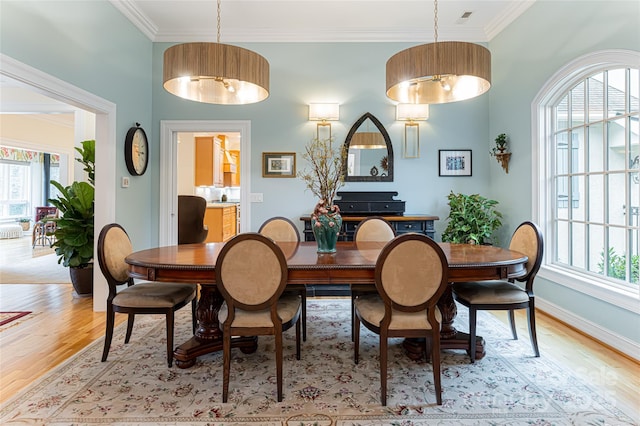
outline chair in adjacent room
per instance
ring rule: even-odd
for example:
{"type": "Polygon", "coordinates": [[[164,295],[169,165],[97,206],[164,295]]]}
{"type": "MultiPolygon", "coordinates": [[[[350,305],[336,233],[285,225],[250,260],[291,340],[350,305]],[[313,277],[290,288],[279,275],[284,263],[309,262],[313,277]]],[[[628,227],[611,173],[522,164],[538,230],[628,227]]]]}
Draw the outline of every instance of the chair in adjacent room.
{"type": "Polygon", "coordinates": [[[206,240],[208,233],[208,229],[204,223],[204,218],[207,204],[205,199],[199,196],[183,195],[178,195],[178,244],[202,243],[206,240]]]}
{"type": "Polygon", "coordinates": [[[192,314],[192,330],[195,334],[196,286],[191,284],[159,282],[146,282],[135,284],[133,279],[128,274],[128,266],[124,259],[132,252],[132,245],[127,233],[120,225],[113,223],[104,226],[99,235],[97,247],[97,255],[100,268],[107,281],[109,289],[107,300],[105,341],[102,357],[103,362],[107,360],[112,339],[116,312],[128,314],[128,319],[125,342],[129,342],[132,332],[136,314],[164,314],[166,318],[167,350],[167,366],[172,367],[173,358],[174,313],[191,302],[192,314]],[[118,291],[118,286],[127,285],[118,291]]]}
{"type": "MultiPolygon", "coordinates": [[[[272,239],[277,242],[300,242],[300,234],[294,223],[287,218],[278,216],[266,220],[261,226],[258,232],[272,239]]],[[[307,340],[306,325],[306,312],[307,290],[306,285],[303,284],[287,285],[285,293],[294,293],[300,295],[302,303],[302,331],[303,341],[307,340]]]]}
{"type": "Polygon", "coordinates": [[[533,284],[542,261],[543,251],[543,237],[540,228],[534,223],[527,221],[518,226],[511,238],[509,249],[521,252],[527,256],[526,275],[516,279],[525,283],[524,288],[514,283],[514,279],[471,282],[460,282],[452,284],[453,296],[455,300],[469,309],[470,358],[472,363],[475,362],[476,328],[477,310],[508,310],[513,339],[517,339],[514,310],[527,308],[529,332],[532,346],[536,357],[540,357],[536,334],[533,284]]]}
{"type": "MultiPolygon", "coordinates": [[[[354,235],[354,240],[356,243],[361,242],[387,242],[395,238],[396,234],[395,230],[391,223],[381,217],[376,216],[372,216],[366,218],[357,225],[354,235]]],[[[376,293],[376,289],[374,285],[360,284],[350,284],[351,297],[352,329],[352,340],[354,339],[354,335],[355,307],[354,309],[355,300],[358,296],[366,294],[376,293]]]]}
{"type": "Polygon", "coordinates": [[[440,334],[441,314],[436,304],[448,285],[448,264],[445,256],[439,245],[426,235],[414,233],[397,236],[383,248],[376,263],[375,274],[375,284],[378,294],[369,294],[360,296],[355,300],[354,343],[354,362],[358,363],[359,357],[360,323],[373,332],[380,335],[380,358],[381,403],[384,407],[387,403],[387,381],[388,339],[397,337],[412,338],[425,338],[425,356],[431,356],[437,405],[442,405],[440,363],[440,334]]]}
{"type": "Polygon", "coordinates": [[[228,396],[230,372],[231,342],[232,336],[244,336],[273,335],[275,340],[277,391],[277,402],[282,401],[283,363],[283,332],[295,325],[296,329],[296,359],[300,359],[301,300],[298,294],[283,294],[287,282],[288,270],[285,256],[279,246],[271,239],[261,234],[251,232],[237,235],[225,243],[216,260],[216,280],[217,286],[225,301],[220,309],[218,317],[223,333],[223,402],[227,402],[228,396]]]}

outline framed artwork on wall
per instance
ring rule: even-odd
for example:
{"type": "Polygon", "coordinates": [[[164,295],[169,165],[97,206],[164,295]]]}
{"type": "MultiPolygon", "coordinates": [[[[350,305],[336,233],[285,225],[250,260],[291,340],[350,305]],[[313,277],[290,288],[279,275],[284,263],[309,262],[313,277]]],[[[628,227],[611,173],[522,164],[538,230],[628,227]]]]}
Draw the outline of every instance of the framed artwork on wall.
{"type": "Polygon", "coordinates": [[[263,152],[262,177],[279,177],[292,178],[296,176],[296,167],[295,160],[296,154],[289,152],[282,152],[278,153],[274,152],[263,152]]]}
{"type": "Polygon", "coordinates": [[[472,176],[472,150],[439,150],[439,176],[472,176]]]}

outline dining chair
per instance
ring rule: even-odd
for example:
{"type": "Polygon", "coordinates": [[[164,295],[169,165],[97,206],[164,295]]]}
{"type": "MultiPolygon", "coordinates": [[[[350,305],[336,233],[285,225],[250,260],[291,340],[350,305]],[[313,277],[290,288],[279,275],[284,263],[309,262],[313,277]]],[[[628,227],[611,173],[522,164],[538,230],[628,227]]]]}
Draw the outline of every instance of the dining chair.
{"type": "Polygon", "coordinates": [[[133,279],[128,274],[128,266],[124,259],[132,252],[131,241],[123,227],[118,224],[112,223],[104,226],[100,232],[97,247],[98,262],[103,275],[106,279],[109,287],[106,310],[106,328],[102,362],[107,360],[112,339],[116,312],[128,314],[128,319],[125,340],[125,344],[129,342],[132,332],[136,314],[164,314],[166,319],[167,357],[168,366],[172,367],[173,359],[174,312],[191,302],[192,312],[192,330],[195,334],[196,308],[196,286],[191,284],[159,282],[144,282],[135,284],[133,279]],[[127,285],[118,291],[118,286],[127,285]]]}
{"type": "Polygon", "coordinates": [[[396,237],[385,245],[378,258],[375,269],[375,284],[378,294],[370,294],[359,296],[355,301],[354,358],[355,364],[359,362],[360,323],[373,332],[380,335],[380,357],[381,404],[387,406],[387,381],[388,339],[396,337],[413,338],[425,338],[425,354],[427,358],[431,355],[437,404],[442,405],[440,363],[440,336],[441,314],[436,304],[448,285],[448,265],[445,255],[437,243],[425,235],[416,233],[408,233],[396,237]]]}
{"type": "Polygon", "coordinates": [[[279,246],[271,239],[259,233],[248,232],[237,235],[225,243],[216,260],[216,284],[224,299],[218,318],[223,330],[223,403],[228,401],[231,349],[231,336],[244,336],[273,335],[275,340],[277,384],[277,402],[282,401],[283,363],[283,332],[296,325],[296,359],[300,359],[301,298],[297,294],[283,294],[287,281],[288,271],[285,257],[279,246]]]}
{"type": "Polygon", "coordinates": [[[182,244],[201,243],[205,241],[208,235],[208,229],[204,222],[207,205],[205,198],[199,196],[185,195],[178,195],[178,244],[182,244]]]}
{"type": "MultiPolygon", "coordinates": [[[[277,242],[300,242],[300,234],[295,224],[289,219],[281,216],[277,216],[266,220],[259,229],[258,232],[272,239],[277,242]]],[[[306,315],[307,287],[303,284],[288,284],[284,293],[290,293],[299,294],[301,298],[302,308],[302,338],[305,342],[307,338],[306,315]]]]}
{"type": "MultiPolygon", "coordinates": [[[[391,223],[379,216],[370,216],[359,223],[356,228],[354,235],[354,240],[356,243],[361,242],[387,242],[395,238],[396,234],[395,230],[391,223]]],[[[354,340],[355,318],[355,299],[362,295],[376,293],[377,291],[374,285],[366,284],[350,284],[352,324],[352,341],[354,340]]]]}
{"type": "Polygon", "coordinates": [[[469,308],[469,328],[470,342],[469,351],[471,362],[475,362],[476,328],[477,310],[508,310],[513,339],[517,339],[514,310],[527,308],[529,332],[532,346],[536,357],[540,357],[536,334],[533,284],[542,261],[543,251],[543,237],[540,228],[532,222],[526,221],[519,225],[512,236],[510,242],[509,249],[521,252],[527,256],[526,275],[516,279],[521,282],[525,282],[524,288],[514,283],[514,279],[485,281],[463,282],[452,283],[453,296],[456,301],[469,308]]]}

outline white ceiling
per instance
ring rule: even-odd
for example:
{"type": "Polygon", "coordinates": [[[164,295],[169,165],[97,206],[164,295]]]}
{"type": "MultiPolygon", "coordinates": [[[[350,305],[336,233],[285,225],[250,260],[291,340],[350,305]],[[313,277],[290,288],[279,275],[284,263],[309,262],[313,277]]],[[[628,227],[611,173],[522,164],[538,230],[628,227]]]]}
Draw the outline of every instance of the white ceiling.
{"type": "MultiPolygon", "coordinates": [[[[428,42],[434,39],[434,2],[429,0],[221,0],[221,43],[247,42],[374,42],[394,41],[405,42],[428,42]]],[[[173,42],[216,41],[217,17],[216,0],[109,0],[153,42],[173,42]]],[[[438,39],[475,42],[487,42],[532,5],[536,0],[439,0],[438,5],[438,39]],[[469,19],[460,19],[465,12],[471,12],[469,19]]]]}

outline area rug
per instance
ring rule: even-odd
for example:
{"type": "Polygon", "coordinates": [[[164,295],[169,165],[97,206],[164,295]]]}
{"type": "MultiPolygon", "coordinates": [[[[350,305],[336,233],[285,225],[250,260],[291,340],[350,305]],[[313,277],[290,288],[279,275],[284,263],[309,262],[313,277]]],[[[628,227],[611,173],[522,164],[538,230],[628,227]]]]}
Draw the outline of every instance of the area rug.
{"type": "Polygon", "coordinates": [[[19,262],[0,265],[0,284],[48,284],[71,283],[68,268],[58,264],[58,256],[54,254],[48,254],[43,256],[33,258],[19,262]]]}
{"type": "MultiPolygon", "coordinates": [[[[613,395],[601,395],[587,382],[543,354],[540,358],[534,358],[527,339],[513,341],[506,326],[485,311],[478,314],[478,328],[488,343],[486,357],[472,365],[463,351],[442,351],[443,406],[436,406],[431,363],[409,361],[401,346],[402,339],[392,339],[389,352],[388,408],[381,406],[378,366],[378,336],[363,329],[359,364],[354,364],[350,325],[350,301],[346,299],[310,299],[308,306],[308,340],[302,344],[302,360],[295,360],[295,330],[285,332],[284,367],[284,401],[277,403],[272,337],[260,337],[258,352],[246,355],[234,348],[231,370],[229,403],[222,403],[222,353],[204,355],[190,369],[166,368],[164,319],[158,316],[137,317],[131,343],[123,345],[125,328],[121,326],[116,331],[108,361],[100,362],[103,341],[98,340],[0,408],[0,424],[21,424],[67,425],[90,424],[130,425],[209,425],[213,426],[334,424],[342,426],[421,425],[532,425],[632,425],[635,419],[624,413],[613,395]],[[294,420],[296,415],[316,413],[322,415],[311,421],[294,420]]],[[[183,308],[176,319],[176,342],[185,341],[190,335],[189,311],[183,308]]],[[[467,321],[465,309],[460,309],[458,325],[467,321]]]]}
{"type": "Polygon", "coordinates": [[[31,313],[30,311],[25,311],[21,312],[0,312],[0,327],[13,322],[21,318],[22,318],[31,313]]]}

